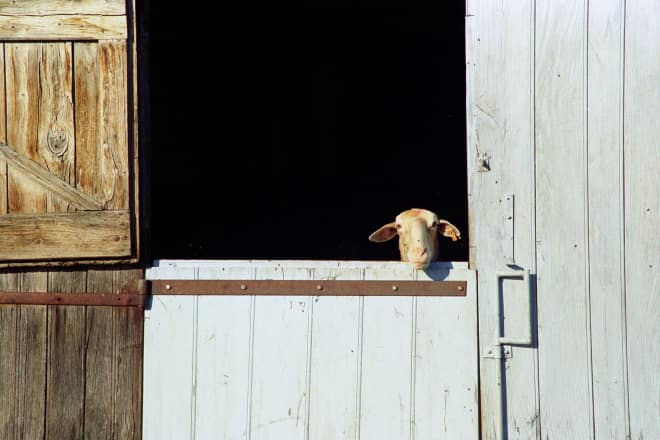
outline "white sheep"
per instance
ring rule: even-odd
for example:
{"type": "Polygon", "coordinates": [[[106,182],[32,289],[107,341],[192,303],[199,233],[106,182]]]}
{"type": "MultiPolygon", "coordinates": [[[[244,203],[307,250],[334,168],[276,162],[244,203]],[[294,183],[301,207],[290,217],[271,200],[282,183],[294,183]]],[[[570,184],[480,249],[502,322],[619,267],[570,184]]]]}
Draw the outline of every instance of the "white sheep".
{"type": "Polygon", "coordinates": [[[448,237],[455,241],[460,239],[460,231],[448,221],[438,218],[434,212],[424,209],[415,208],[401,212],[396,218],[394,222],[384,225],[370,235],[369,240],[373,242],[382,242],[390,240],[397,235],[399,236],[399,248],[401,261],[409,262],[417,269],[425,269],[438,257],[438,234],[448,237]]]}

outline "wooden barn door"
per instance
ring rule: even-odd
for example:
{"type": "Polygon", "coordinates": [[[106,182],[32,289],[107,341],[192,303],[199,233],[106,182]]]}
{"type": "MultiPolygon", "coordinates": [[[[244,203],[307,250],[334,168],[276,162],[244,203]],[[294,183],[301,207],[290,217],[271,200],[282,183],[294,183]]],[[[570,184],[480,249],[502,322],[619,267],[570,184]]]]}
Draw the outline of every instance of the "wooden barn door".
{"type": "Polygon", "coordinates": [[[479,433],[475,274],[463,264],[439,263],[427,272],[418,272],[403,263],[317,262],[228,262],[162,261],[146,272],[154,290],[153,303],[145,315],[144,402],[144,439],[302,439],[319,440],[358,439],[398,440],[411,439],[476,439],[479,433]],[[228,295],[209,291],[207,280],[226,280],[216,286],[231,285],[227,280],[245,280],[228,295]],[[429,288],[447,289],[441,296],[412,296],[429,288]],[[196,279],[205,295],[182,294],[195,288],[196,279]],[[334,283],[349,283],[343,291],[334,283]],[[312,289],[310,295],[298,289],[312,289]]]}
{"type": "Polygon", "coordinates": [[[127,260],[135,256],[135,222],[132,183],[135,179],[131,145],[133,113],[129,101],[134,76],[130,73],[131,57],[127,41],[129,32],[125,1],[94,0],[83,2],[1,2],[0,21],[0,262],[15,264],[54,260],[100,261],[110,258],[127,260]]]}
{"type": "Polygon", "coordinates": [[[660,11],[658,0],[620,1],[516,1],[469,0],[466,20],[468,89],[468,146],[471,267],[478,271],[482,439],[593,439],[660,438],[660,421],[658,417],[660,316],[660,287],[659,196],[660,139],[657,122],[660,115],[660,39],[658,35],[660,11]],[[521,277],[500,277],[502,271],[518,273],[521,277]],[[529,286],[522,279],[527,270],[531,273],[529,286]]]}

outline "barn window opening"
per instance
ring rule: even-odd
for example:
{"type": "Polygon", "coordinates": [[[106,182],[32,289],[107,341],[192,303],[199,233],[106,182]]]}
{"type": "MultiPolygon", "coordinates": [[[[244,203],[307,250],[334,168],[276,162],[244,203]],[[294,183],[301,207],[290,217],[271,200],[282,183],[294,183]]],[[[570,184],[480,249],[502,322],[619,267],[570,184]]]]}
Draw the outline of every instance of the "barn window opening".
{"type": "Polygon", "coordinates": [[[463,261],[468,258],[465,98],[464,2],[431,2],[414,4],[394,1],[371,6],[298,6],[229,8],[217,13],[184,15],[178,2],[158,2],[149,12],[151,131],[150,149],[151,257],[155,259],[301,259],[324,260],[399,260],[397,242],[370,243],[369,235],[405,208],[428,208],[460,228],[463,239],[441,241],[440,260],[463,261]]]}

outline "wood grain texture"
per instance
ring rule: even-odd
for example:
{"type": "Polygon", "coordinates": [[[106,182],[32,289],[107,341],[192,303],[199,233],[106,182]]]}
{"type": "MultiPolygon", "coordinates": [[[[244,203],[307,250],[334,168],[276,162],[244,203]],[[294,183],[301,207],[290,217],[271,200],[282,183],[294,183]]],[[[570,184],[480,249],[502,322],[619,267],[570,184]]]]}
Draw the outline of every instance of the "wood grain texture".
{"type": "MultiPolygon", "coordinates": [[[[16,439],[20,438],[17,421],[19,420],[17,395],[18,389],[18,377],[16,369],[19,349],[18,343],[20,306],[2,306],[0,310],[0,345],[2,349],[2,355],[0,355],[0,390],[4,390],[0,399],[0,437],[6,439],[16,439]]],[[[3,270],[0,274],[0,289],[14,291],[18,290],[19,284],[18,274],[3,270]]]]}
{"type": "Polygon", "coordinates": [[[52,259],[112,257],[130,254],[130,213],[126,211],[83,211],[79,212],[32,215],[10,215],[0,217],[0,260],[52,259]]]}
{"type": "MultiPolygon", "coordinates": [[[[6,95],[5,64],[5,44],[0,42],[0,103],[3,103],[0,106],[0,144],[6,144],[7,140],[6,95]]],[[[8,211],[8,173],[6,161],[0,157],[0,215],[5,215],[8,211]]]]}
{"type": "MultiPolygon", "coordinates": [[[[363,298],[353,297],[315,297],[311,304],[313,316],[312,325],[312,344],[310,356],[310,368],[312,372],[309,387],[309,439],[326,437],[346,440],[359,438],[359,426],[360,340],[363,298]]],[[[343,271],[335,269],[314,269],[313,278],[317,280],[360,280],[363,272],[356,268],[343,271]]]]}
{"type": "MultiPolygon", "coordinates": [[[[130,307],[132,308],[113,308],[113,367],[116,373],[114,384],[113,434],[116,438],[125,439],[139,439],[142,431],[142,395],[143,369],[144,313],[142,309],[130,307]]],[[[130,281],[144,278],[144,271],[139,268],[125,268],[114,272],[113,286],[116,291],[130,281]]]]}
{"type": "MultiPolygon", "coordinates": [[[[46,388],[47,337],[48,331],[46,306],[19,306],[17,327],[16,342],[17,351],[14,357],[15,362],[14,366],[15,388],[10,391],[13,395],[16,410],[14,414],[15,431],[18,438],[43,438],[45,434],[46,388]]],[[[19,273],[19,290],[26,291],[45,291],[47,287],[47,274],[42,272],[19,273]]]]}
{"type": "Polygon", "coordinates": [[[626,2],[625,32],[624,109],[625,248],[625,274],[627,341],[627,369],[629,382],[630,428],[631,438],[660,438],[660,374],[660,285],[660,191],[660,175],[657,168],[660,163],[660,137],[658,133],[658,118],[660,110],[660,3],[654,0],[626,2]]]}
{"type": "MultiPolygon", "coordinates": [[[[75,157],[74,122],[73,113],[72,48],[71,43],[43,43],[41,49],[41,63],[39,71],[39,81],[40,93],[38,123],[38,154],[41,164],[55,177],[65,183],[75,185],[74,165],[75,157]]],[[[58,198],[56,194],[48,191],[47,212],[65,212],[69,210],[68,203],[58,198]]]]}
{"type": "Polygon", "coordinates": [[[126,2],[119,0],[78,0],[74,2],[67,0],[0,0],[0,11],[5,15],[30,15],[43,16],[61,14],[85,14],[108,15],[120,15],[126,13],[126,2]]]}
{"type": "Polygon", "coordinates": [[[628,433],[627,380],[625,368],[625,308],[623,260],[623,191],[623,45],[624,13],[623,4],[620,0],[600,1],[598,7],[589,8],[588,37],[588,158],[588,180],[589,280],[593,377],[594,432],[596,438],[625,438],[628,433]]]}
{"type": "MultiPolygon", "coordinates": [[[[468,156],[468,199],[470,223],[470,265],[478,270],[479,310],[479,351],[484,354],[503,330],[507,335],[519,335],[530,322],[522,299],[526,293],[521,282],[505,282],[503,294],[504,308],[503,329],[497,314],[498,290],[495,273],[505,268],[505,249],[511,245],[504,235],[506,217],[512,214],[505,210],[505,194],[514,194],[513,222],[514,226],[513,252],[516,265],[535,272],[534,115],[534,3],[527,1],[499,2],[472,0],[467,3],[466,31],[468,156]],[[484,171],[480,165],[482,158],[487,158],[491,169],[484,171]]],[[[510,439],[531,439],[540,436],[538,374],[538,352],[532,347],[512,347],[513,358],[505,359],[480,358],[481,434],[484,439],[500,438],[502,422],[510,439]]]]}
{"type": "Polygon", "coordinates": [[[560,1],[536,5],[536,102],[535,123],[536,133],[537,281],[539,314],[538,331],[542,436],[552,438],[573,438],[590,439],[594,437],[593,426],[588,297],[588,253],[586,104],[586,8],[583,2],[560,1]]]}
{"type": "MultiPolygon", "coordinates": [[[[14,43],[5,45],[6,71],[11,72],[6,79],[7,101],[7,141],[17,153],[37,163],[41,162],[38,150],[39,141],[38,136],[40,95],[39,90],[39,71],[41,63],[41,43],[14,43]]],[[[47,192],[33,181],[15,173],[10,172],[8,178],[8,213],[41,213],[46,212],[47,200],[47,192]]]]}
{"type": "Polygon", "coordinates": [[[76,172],[79,187],[102,201],[103,205],[111,209],[128,208],[129,200],[129,175],[127,109],[127,87],[126,44],[121,42],[102,42],[97,43],[77,43],[75,60],[76,70],[76,110],[78,149],[76,172]]]}
{"type": "Polygon", "coordinates": [[[32,183],[37,185],[42,189],[48,191],[48,203],[51,207],[55,204],[62,206],[62,209],[50,209],[51,212],[66,212],[69,205],[75,208],[85,210],[99,210],[103,208],[103,204],[98,200],[77,189],[48,170],[34,161],[14,151],[10,146],[0,145],[0,157],[12,172],[18,171],[19,173],[17,177],[32,181],[32,183]]]}
{"type": "MultiPolygon", "coordinates": [[[[114,367],[116,362],[113,357],[114,342],[113,337],[113,310],[106,307],[87,307],[85,319],[86,323],[85,339],[86,343],[85,358],[85,415],[84,438],[113,438],[113,411],[108,410],[109,402],[113,407],[119,403],[114,400],[115,380],[114,367]]],[[[87,272],[87,281],[86,290],[90,295],[107,291],[109,287],[113,286],[114,270],[90,269],[87,272]]]]}
{"type": "MultiPolygon", "coordinates": [[[[45,430],[47,438],[82,438],[83,430],[85,391],[85,355],[86,311],[85,307],[69,306],[48,306],[48,336],[46,410],[45,430]]],[[[86,277],[85,271],[75,270],[52,271],[48,275],[49,290],[61,292],[81,292],[85,291],[86,277]]]]}
{"type": "Polygon", "coordinates": [[[6,15],[0,23],[0,39],[7,41],[70,40],[89,40],[110,39],[125,40],[127,36],[127,19],[125,15],[108,16],[92,15],[50,15],[46,16],[20,15],[6,15]]]}

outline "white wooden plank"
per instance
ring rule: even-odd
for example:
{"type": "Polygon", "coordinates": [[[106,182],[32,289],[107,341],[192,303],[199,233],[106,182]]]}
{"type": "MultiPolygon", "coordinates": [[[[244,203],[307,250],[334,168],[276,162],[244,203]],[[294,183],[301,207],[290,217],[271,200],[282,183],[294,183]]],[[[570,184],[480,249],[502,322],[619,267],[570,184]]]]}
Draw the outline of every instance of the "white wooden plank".
{"type": "Polygon", "coordinates": [[[152,308],[145,317],[144,335],[143,414],[143,438],[147,440],[178,439],[192,439],[192,419],[193,373],[192,368],[195,297],[173,296],[158,296],[153,299],[152,308]]]}
{"type": "Polygon", "coordinates": [[[630,434],[633,439],[660,439],[660,317],[660,269],[660,174],[658,170],[660,162],[660,137],[658,129],[660,113],[660,4],[657,0],[640,0],[625,3],[625,99],[624,103],[625,199],[625,263],[628,371],[629,384],[630,434]]]}
{"type": "MultiPolygon", "coordinates": [[[[468,281],[467,297],[426,297],[416,299],[415,365],[414,438],[427,440],[475,439],[479,438],[478,377],[476,366],[478,362],[476,300],[476,281],[473,272],[461,271],[460,275],[452,274],[468,281]]],[[[427,279],[427,274],[420,274],[420,279],[427,279]]]]}
{"type": "MultiPolygon", "coordinates": [[[[307,427],[308,386],[308,343],[310,315],[310,299],[306,297],[280,296],[276,297],[257,297],[254,308],[252,393],[250,431],[251,440],[268,439],[304,439],[307,427]]],[[[268,268],[258,268],[257,279],[309,279],[309,269],[287,270],[278,265],[268,268]]]]}
{"type": "Polygon", "coordinates": [[[536,3],[536,143],[537,242],[539,329],[539,355],[542,438],[594,438],[593,427],[588,311],[587,254],[586,123],[586,40],[586,3],[569,0],[536,3]]]}
{"type": "MultiPolygon", "coordinates": [[[[313,310],[310,389],[309,438],[314,439],[326,438],[340,440],[356,439],[358,432],[358,394],[359,340],[361,301],[359,297],[320,297],[314,298],[311,304],[313,310]]],[[[337,269],[314,269],[314,279],[360,280],[362,271],[359,269],[337,269]]]]}
{"type": "MultiPolygon", "coordinates": [[[[365,297],[363,308],[361,362],[360,439],[407,439],[411,437],[411,411],[413,371],[413,349],[412,345],[413,325],[413,297],[365,297]]],[[[365,280],[413,279],[413,269],[402,267],[399,271],[381,270],[377,267],[371,267],[365,270],[365,280]]]]}
{"type": "MultiPolygon", "coordinates": [[[[468,0],[466,15],[466,32],[468,155],[469,186],[468,197],[470,224],[470,262],[478,271],[480,352],[485,352],[500,333],[500,321],[496,313],[498,297],[495,272],[505,269],[504,248],[511,245],[504,236],[505,219],[510,213],[504,210],[504,194],[514,194],[514,258],[517,265],[535,273],[534,120],[534,2],[523,0],[496,2],[488,0],[468,0]],[[482,157],[488,160],[489,167],[481,166],[482,157]]],[[[480,364],[482,432],[483,439],[494,439],[500,436],[502,422],[507,425],[506,432],[510,439],[530,439],[539,437],[537,352],[533,347],[513,347],[513,358],[505,360],[482,358],[480,364]],[[502,370],[505,374],[504,381],[498,380],[502,370]],[[506,400],[502,406],[502,395],[506,400]]],[[[526,293],[523,285],[518,281],[505,284],[505,331],[507,335],[520,335],[529,324],[528,313],[522,300],[526,293]]]]}
{"type": "Polygon", "coordinates": [[[625,438],[628,432],[626,375],[625,368],[625,309],[623,263],[623,131],[623,2],[619,0],[604,0],[599,2],[598,7],[589,8],[588,39],[588,119],[589,277],[591,326],[591,348],[594,420],[595,438],[625,438]]]}
{"type": "MultiPolygon", "coordinates": [[[[195,438],[202,439],[211,438],[229,440],[245,438],[248,425],[250,388],[249,383],[251,360],[251,348],[252,308],[254,296],[199,296],[198,301],[195,388],[195,438]]],[[[255,272],[251,268],[202,267],[198,269],[198,279],[252,279],[255,272]]]]}

